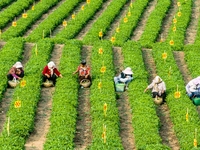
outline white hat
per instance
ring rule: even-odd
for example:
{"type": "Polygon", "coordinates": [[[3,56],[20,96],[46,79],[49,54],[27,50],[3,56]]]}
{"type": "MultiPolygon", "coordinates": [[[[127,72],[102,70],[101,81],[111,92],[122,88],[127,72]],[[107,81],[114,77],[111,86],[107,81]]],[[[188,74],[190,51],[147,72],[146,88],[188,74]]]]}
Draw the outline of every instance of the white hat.
{"type": "Polygon", "coordinates": [[[156,83],[159,83],[163,80],[158,76],[156,76],[153,81],[156,83]]]}
{"type": "Polygon", "coordinates": [[[48,66],[49,70],[50,69],[56,68],[55,63],[52,61],[50,61],[47,66],[48,66]]]}
{"type": "Polygon", "coordinates": [[[132,76],[133,73],[130,67],[128,67],[122,72],[126,74],[131,74],[132,76]]]}
{"type": "Polygon", "coordinates": [[[16,62],[14,65],[15,68],[23,68],[22,64],[20,63],[22,62],[16,62]]]}

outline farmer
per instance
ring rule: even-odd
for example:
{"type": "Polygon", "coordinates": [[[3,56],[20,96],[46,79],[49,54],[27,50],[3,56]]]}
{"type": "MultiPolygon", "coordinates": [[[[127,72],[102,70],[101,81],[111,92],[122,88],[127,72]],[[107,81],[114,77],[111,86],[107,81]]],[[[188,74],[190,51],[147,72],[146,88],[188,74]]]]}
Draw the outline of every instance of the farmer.
{"type": "Polygon", "coordinates": [[[163,103],[165,102],[166,94],[166,86],[164,81],[158,76],[156,76],[153,80],[151,84],[147,86],[147,88],[143,91],[145,92],[150,89],[152,89],[152,98],[161,97],[163,99],[163,103]]]}
{"type": "Polygon", "coordinates": [[[188,83],[185,88],[186,88],[187,95],[188,95],[190,99],[192,99],[196,97],[200,97],[200,76],[196,77],[198,78],[195,78],[188,82],[188,83]]]}
{"type": "Polygon", "coordinates": [[[120,73],[117,77],[114,77],[114,80],[115,84],[120,83],[125,83],[125,89],[127,90],[128,89],[128,85],[133,79],[133,73],[131,68],[129,67],[128,67],[120,73]]]}
{"type": "Polygon", "coordinates": [[[48,80],[52,81],[54,85],[55,85],[57,77],[61,77],[62,78],[63,77],[61,73],[60,73],[56,67],[55,63],[52,61],[50,61],[44,68],[42,72],[43,76],[43,81],[44,83],[47,79],[48,80]]]}
{"type": "Polygon", "coordinates": [[[7,79],[10,80],[16,79],[17,80],[21,80],[24,76],[24,72],[23,67],[21,63],[22,62],[16,62],[9,71],[7,75],[7,79]]]}
{"type": "Polygon", "coordinates": [[[90,74],[90,70],[91,70],[89,66],[87,65],[85,60],[82,60],[80,64],[77,68],[75,72],[72,73],[74,74],[78,73],[79,78],[79,82],[80,82],[84,79],[88,79],[90,82],[91,84],[91,79],[92,81],[90,74]]]}

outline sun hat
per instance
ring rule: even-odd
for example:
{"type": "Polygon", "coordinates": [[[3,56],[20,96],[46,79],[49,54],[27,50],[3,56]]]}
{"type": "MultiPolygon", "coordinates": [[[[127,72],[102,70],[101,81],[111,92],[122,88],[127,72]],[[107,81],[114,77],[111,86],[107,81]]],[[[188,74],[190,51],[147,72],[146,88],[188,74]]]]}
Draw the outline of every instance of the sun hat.
{"type": "Polygon", "coordinates": [[[22,62],[16,62],[14,66],[16,68],[23,68],[23,67],[21,63],[22,62]]]}
{"type": "Polygon", "coordinates": [[[122,71],[123,73],[127,74],[131,74],[132,76],[133,73],[130,67],[127,67],[126,69],[122,71]]]}
{"type": "Polygon", "coordinates": [[[162,82],[162,79],[158,76],[156,76],[153,81],[156,83],[158,83],[162,82]]]}

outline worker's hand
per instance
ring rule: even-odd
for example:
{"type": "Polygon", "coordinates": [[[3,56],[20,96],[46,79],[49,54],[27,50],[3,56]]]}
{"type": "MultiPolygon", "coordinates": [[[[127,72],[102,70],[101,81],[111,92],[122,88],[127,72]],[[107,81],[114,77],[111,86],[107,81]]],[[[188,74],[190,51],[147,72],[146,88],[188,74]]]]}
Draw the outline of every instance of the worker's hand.
{"type": "Polygon", "coordinates": [[[48,77],[46,78],[50,78],[50,75],[46,74],[44,75],[48,77]]]}
{"type": "Polygon", "coordinates": [[[21,80],[23,78],[18,77],[18,80],[21,80]]]}
{"type": "Polygon", "coordinates": [[[60,77],[63,78],[62,74],[60,74],[60,77]]]}
{"type": "Polygon", "coordinates": [[[148,90],[147,87],[144,91],[144,93],[148,90]]]}

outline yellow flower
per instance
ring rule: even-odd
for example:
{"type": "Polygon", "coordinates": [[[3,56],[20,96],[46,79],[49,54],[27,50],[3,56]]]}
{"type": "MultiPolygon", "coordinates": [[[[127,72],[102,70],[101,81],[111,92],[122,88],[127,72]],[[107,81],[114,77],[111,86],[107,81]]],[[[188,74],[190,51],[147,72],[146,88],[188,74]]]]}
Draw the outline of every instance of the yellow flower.
{"type": "Polygon", "coordinates": [[[127,23],[128,22],[128,18],[126,16],[124,19],[124,23],[127,23]]]}
{"type": "Polygon", "coordinates": [[[103,108],[105,112],[106,110],[107,112],[107,104],[105,103],[103,108]]]}
{"type": "Polygon", "coordinates": [[[90,0],[87,0],[88,5],[90,2],[90,0]]]}
{"type": "Polygon", "coordinates": [[[120,28],[118,28],[120,27],[116,28],[116,32],[119,33],[120,32],[120,28]]]}
{"type": "Polygon", "coordinates": [[[18,100],[17,101],[16,100],[14,104],[15,108],[17,108],[21,107],[21,102],[22,101],[18,100]]]}
{"type": "Polygon", "coordinates": [[[179,17],[183,14],[179,11],[178,13],[177,13],[178,18],[179,17]]]}
{"type": "Polygon", "coordinates": [[[173,20],[174,25],[175,24],[177,23],[177,19],[175,17],[173,20]]]}
{"type": "Polygon", "coordinates": [[[26,81],[24,80],[23,79],[20,83],[21,88],[22,87],[26,86],[26,81]]]}
{"type": "Polygon", "coordinates": [[[17,22],[15,20],[13,23],[12,21],[12,26],[15,27],[17,26],[17,22]]]}
{"type": "Polygon", "coordinates": [[[103,35],[102,29],[99,33],[99,37],[101,37],[102,39],[103,35]]]}
{"type": "Polygon", "coordinates": [[[128,15],[129,16],[131,16],[131,12],[129,10],[128,15]]]}
{"type": "Polygon", "coordinates": [[[173,29],[174,33],[176,30],[176,26],[174,26],[173,29]]]}
{"type": "Polygon", "coordinates": [[[23,18],[27,18],[28,17],[27,13],[23,13],[22,16],[23,18]]]}
{"type": "Polygon", "coordinates": [[[35,6],[33,4],[32,9],[33,11],[35,6]]]}
{"type": "Polygon", "coordinates": [[[72,19],[75,19],[75,14],[72,14],[72,19]]]}
{"type": "Polygon", "coordinates": [[[63,22],[63,26],[66,27],[67,25],[67,21],[65,19],[63,22]]]}
{"type": "Polygon", "coordinates": [[[111,37],[111,42],[114,43],[116,39],[115,37],[111,37]]]}
{"type": "Polygon", "coordinates": [[[181,3],[179,2],[177,2],[177,6],[180,7],[181,5],[181,3]]]}
{"type": "Polygon", "coordinates": [[[165,59],[167,58],[167,53],[165,52],[163,53],[162,54],[162,58],[165,59]]]}
{"type": "Polygon", "coordinates": [[[103,65],[100,70],[101,73],[105,73],[106,69],[105,65],[104,67],[103,65]]]}
{"type": "Polygon", "coordinates": [[[98,85],[98,89],[101,89],[102,87],[102,82],[99,82],[98,85]]]}
{"type": "Polygon", "coordinates": [[[178,91],[174,93],[174,97],[176,98],[180,98],[181,95],[179,91],[178,91]]]}
{"type": "Polygon", "coordinates": [[[102,55],[103,53],[103,49],[101,48],[99,48],[99,54],[102,55]]]}
{"type": "Polygon", "coordinates": [[[171,44],[169,45],[174,45],[174,41],[172,40],[171,39],[169,43],[171,44]]]}
{"type": "Polygon", "coordinates": [[[81,10],[84,10],[84,5],[82,5],[81,8],[81,10]]]}

